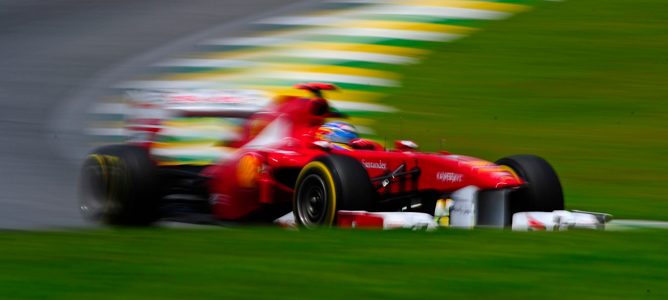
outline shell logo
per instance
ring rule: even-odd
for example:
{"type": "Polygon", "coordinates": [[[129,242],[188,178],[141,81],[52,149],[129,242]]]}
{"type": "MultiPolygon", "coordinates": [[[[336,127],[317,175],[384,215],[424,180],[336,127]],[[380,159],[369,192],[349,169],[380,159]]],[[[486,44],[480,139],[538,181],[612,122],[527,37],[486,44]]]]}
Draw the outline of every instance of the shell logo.
{"type": "Polygon", "coordinates": [[[237,179],[240,186],[246,188],[250,188],[255,187],[260,175],[261,169],[261,161],[256,155],[248,154],[242,157],[239,161],[237,167],[237,179]]]}

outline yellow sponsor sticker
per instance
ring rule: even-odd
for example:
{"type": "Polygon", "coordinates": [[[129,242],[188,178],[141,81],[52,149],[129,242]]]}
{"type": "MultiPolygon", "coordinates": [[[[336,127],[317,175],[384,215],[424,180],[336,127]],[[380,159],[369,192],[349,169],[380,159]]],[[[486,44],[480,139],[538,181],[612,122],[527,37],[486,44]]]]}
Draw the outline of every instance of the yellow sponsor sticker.
{"type": "Polygon", "coordinates": [[[262,164],[259,158],[256,155],[248,154],[242,157],[239,161],[237,167],[237,176],[238,182],[240,186],[246,188],[250,188],[255,187],[259,178],[262,164]]]}

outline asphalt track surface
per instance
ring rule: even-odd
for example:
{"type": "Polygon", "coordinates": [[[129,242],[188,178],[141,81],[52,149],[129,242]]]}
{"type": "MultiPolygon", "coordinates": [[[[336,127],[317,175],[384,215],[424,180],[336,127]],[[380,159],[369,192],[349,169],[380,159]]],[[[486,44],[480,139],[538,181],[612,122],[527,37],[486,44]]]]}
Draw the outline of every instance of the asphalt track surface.
{"type": "Polygon", "coordinates": [[[220,34],[226,31],[238,36],[241,26],[254,18],[280,13],[307,6],[309,1],[281,0],[192,0],[188,1],[170,0],[49,0],[0,0],[0,229],[66,228],[88,226],[80,216],[77,208],[76,187],[79,165],[86,148],[83,134],[85,111],[105,87],[117,80],[126,79],[149,64],[184,49],[213,30],[220,34]]]}

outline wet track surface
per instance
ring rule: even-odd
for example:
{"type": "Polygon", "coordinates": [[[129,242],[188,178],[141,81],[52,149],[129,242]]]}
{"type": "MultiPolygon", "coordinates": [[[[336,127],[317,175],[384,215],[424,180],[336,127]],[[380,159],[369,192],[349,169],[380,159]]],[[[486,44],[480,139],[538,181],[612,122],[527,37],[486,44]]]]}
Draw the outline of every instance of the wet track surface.
{"type": "MultiPolygon", "coordinates": [[[[297,1],[275,0],[230,1],[210,0],[179,1],[175,0],[112,1],[94,0],[54,0],[50,1],[24,0],[0,0],[0,228],[57,228],[87,226],[77,211],[76,185],[79,160],[85,143],[82,136],[85,109],[94,98],[86,99],[80,91],[94,90],[103,83],[94,80],[120,65],[127,64],[129,59],[148,53],[173,42],[224,24],[243,23],[244,19],[261,12],[285,9],[285,5],[297,1]]],[[[122,75],[128,75],[133,71],[127,67],[122,75]]],[[[162,50],[162,55],[178,48],[162,50]]]]}

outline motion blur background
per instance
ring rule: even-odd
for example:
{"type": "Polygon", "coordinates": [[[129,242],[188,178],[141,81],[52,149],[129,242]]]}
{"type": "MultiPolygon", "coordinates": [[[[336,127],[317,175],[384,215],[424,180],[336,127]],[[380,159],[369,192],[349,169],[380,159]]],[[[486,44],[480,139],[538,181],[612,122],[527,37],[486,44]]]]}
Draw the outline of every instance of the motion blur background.
{"type": "Polygon", "coordinates": [[[55,227],[84,226],[78,211],[76,197],[77,172],[86,144],[82,129],[86,126],[86,111],[96,99],[75,100],[84,91],[92,97],[101,97],[100,90],[112,85],[114,80],[128,78],[162,56],[192,46],[187,43],[174,45],[175,41],[226,23],[234,23],[265,11],[283,9],[291,0],[229,1],[199,0],[191,1],[134,1],[68,0],[42,1],[1,0],[0,5],[0,131],[0,228],[55,227]],[[150,51],[156,55],[142,60],[145,65],[127,65],[128,61],[150,51]],[[168,44],[172,45],[156,54],[155,50],[168,44]],[[104,75],[110,82],[94,80],[104,75]]]}

